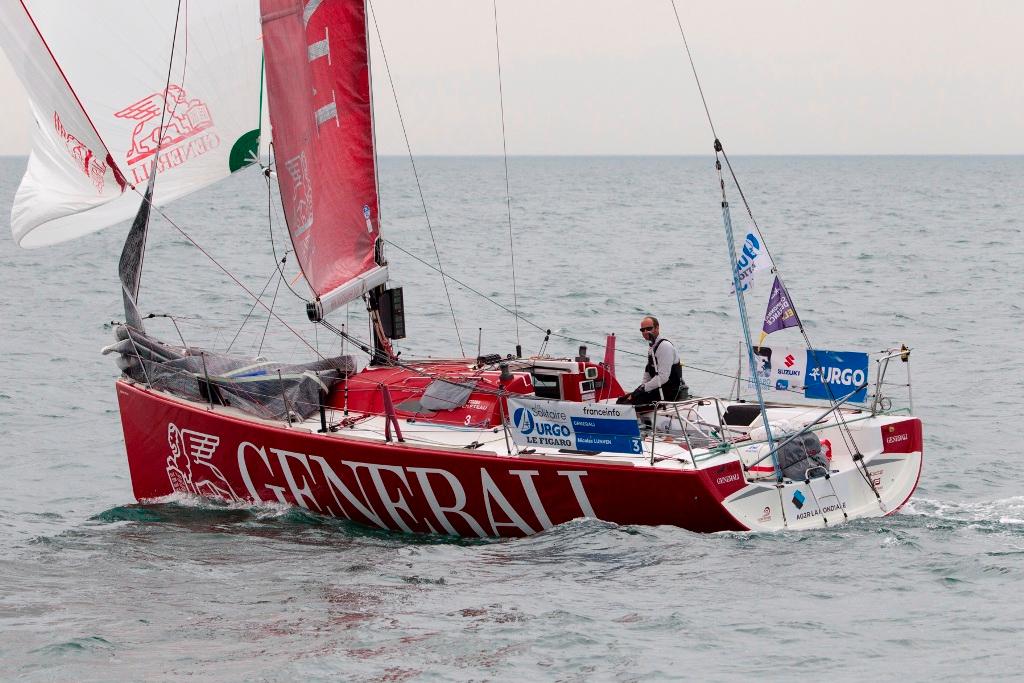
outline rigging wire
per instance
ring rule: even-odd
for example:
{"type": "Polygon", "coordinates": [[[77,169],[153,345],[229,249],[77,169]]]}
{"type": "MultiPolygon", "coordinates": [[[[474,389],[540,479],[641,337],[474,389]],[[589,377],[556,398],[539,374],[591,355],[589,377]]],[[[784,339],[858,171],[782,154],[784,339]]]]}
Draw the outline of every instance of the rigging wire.
{"type": "MultiPolygon", "coordinates": [[[[181,17],[182,0],[178,0],[167,73],[163,94],[164,100],[158,132],[157,148],[150,171],[153,177],[147,182],[147,187],[154,187],[158,168],[157,163],[159,159],[162,143],[167,111],[166,102],[169,92],[170,83],[173,66],[175,49],[177,42],[179,22],[181,17]]],[[[134,290],[131,294],[136,307],[140,288],[145,256],[145,244],[148,228],[149,216],[147,215],[141,244],[138,255],[138,264],[136,268],[136,280],[133,284],[134,290]]],[[[186,0],[185,53],[183,63],[181,81],[184,85],[185,72],[188,54],[187,27],[187,0],[186,0]]],[[[178,102],[176,100],[172,113],[172,117],[176,111],[178,102]]],[[[134,184],[132,189],[138,192],[134,184]]]]}
{"type": "Polygon", "coordinates": [[[395,83],[391,73],[376,15],[371,1],[367,0],[366,5],[369,9],[374,26],[392,93],[408,155],[413,172],[421,204],[438,265],[437,269],[441,276],[444,289],[451,313],[461,353],[465,356],[465,353],[457,320],[447,283],[447,276],[444,272],[421,184],[399,102],[395,83]]]}
{"type": "Polygon", "coordinates": [[[517,348],[521,347],[519,323],[514,241],[512,219],[506,131],[503,98],[503,92],[500,47],[497,7],[497,0],[492,0],[494,19],[496,54],[501,122],[506,198],[507,218],[508,222],[513,292],[513,301],[517,348]]]}
{"type": "MultiPolygon", "coordinates": [[[[540,331],[545,331],[545,328],[518,314],[518,312],[513,310],[455,277],[449,274],[445,274],[445,277],[470,292],[484,299],[490,303],[515,316],[519,319],[540,331]]],[[[440,272],[437,266],[402,247],[396,243],[390,240],[382,238],[384,242],[417,261],[434,270],[440,272]]]]}
{"type": "MultiPolygon", "coordinates": [[[[560,338],[569,341],[587,345],[593,348],[605,348],[607,344],[604,343],[554,332],[513,311],[506,306],[458,279],[449,275],[451,280],[468,291],[480,297],[495,306],[509,313],[516,315],[524,323],[548,335],[560,338]]],[[[436,266],[389,240],[383,240],[396,249],[428,267],[437,270],[436,266]]],[[[735,374],[716,371],[687,364],[688,369],[707,374],[734,380],[735,374]]],[[[632,351],[625,349],[617,348],[617,352],[640,358],[646,358],[648,354],[632,351]]],[[[744,379],[747,383],[752,384],[752,380],[744,379]]]]}
{"type": "MultiPolygon", "coordinates": [[[[225,353],[229,353],[233,345],[249,320],[257,305],[258,304],[254,303],[238,328],[231,341],[226,348],[225,353]]],[[[258,297],[261,298],[272,281],[275,276],[279,276],[280,274],[279,270],[275,267],[275,268],[260,291],[258,297]]]]}
{"type": "MultiPolygon", "coordinates": [[[[271,320],[271,316],[268,315],[263,333],[256,356],[262,355],[262,351],[271,320]]],[[[283,277],[279,276],[271,304],[270,309],[272,311],[276,305],[276,301],[282,281],[284,281],[283,277]]]]}
{"type": "Polygon", "coordinates": [[[247,286],[225,266],[196,241],[190,234],[181,227],[157,205],[150,200],[146,199],[145,195],[134,186],[133,189],[144,201],[148,201],[152,210],[156,212],[165,220],[230,279],[259,305],[268,311],[268,314],[279,322],[301,342],[317,355],[322,360],[327,360],[308,340],[292,326],[269,307],[247,286]]]}
{"type": "Polygon", "coordinates": [[[709,109],[694,62],[677,9],[675,0],[670,0],[678,28],[680,32],[694,77],[704,108],[708,122],[714,137],[718,138],[710,113],[709,109]]]}
{"type": "Polygon", "coordinates": [[[276,246],[273,227],[273,215],[274,211],[273,196],[273,192],[271,180],[271,171],[273,164],[273,143],[271,142],[268,149],[270,154],[267,167],[263,169],[263,175],[267,184],[268,196],[268,212],[267,216],[270,241],[275,263],[282,279],[291,293],[306,304],[311,303],[308,299],[297,292],[295,290],[288,281],[283,270],[288,253],[293,250],[286,250],[284,255],[279,261],[277,257],[276,246]]]}

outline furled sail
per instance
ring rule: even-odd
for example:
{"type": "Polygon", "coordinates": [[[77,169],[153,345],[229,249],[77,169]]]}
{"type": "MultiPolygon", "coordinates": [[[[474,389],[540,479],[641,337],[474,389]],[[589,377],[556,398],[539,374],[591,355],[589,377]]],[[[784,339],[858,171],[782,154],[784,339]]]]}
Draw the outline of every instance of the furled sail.
{"type": "Polygon", "coordinates": [[[28,168],[15,197],[11,220],[13,236],[22,247],[36,247],[65,241],[132,217],[137,212],[157,147],[161,148],[154,202],[161,205],[217,181],[254,160],[259,142],[262,50],[257,0],[174,1],[164,0],[93,0],[84,3],[59,0],[10,0],[0,4],[0,41],[27,92],[36,125],[28,168]],[[172,54],[172,38],[178,21],[178,37],[172,54]],[[159,132],[161,117],[165,118],[162,137],[159,132]]]}
{"type": "Polygon", "coordinates": [[[363,0],[261,0],[268,98],[280,190],[290,233],[300,266],[317,299],[314,316],[320,317],[387,280],[387,268],[375,261],[375,244],[379,234],[365,7],[363,0]]]}

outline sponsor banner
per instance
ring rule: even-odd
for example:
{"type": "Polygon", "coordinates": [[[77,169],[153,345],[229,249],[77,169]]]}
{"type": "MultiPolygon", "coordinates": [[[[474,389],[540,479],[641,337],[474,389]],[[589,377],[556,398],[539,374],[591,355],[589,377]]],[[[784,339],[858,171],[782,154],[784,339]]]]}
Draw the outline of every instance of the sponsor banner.
{"type": "Polygon", "coordinates": [[[640,453],[642,449],[638,421],[633,407],[612,404],[582,403],[509,398],[508,403],[512,420],[511,431],[514,442],[519,446],[627,453],[640,453]]]}
{"type": "MultiPolygon", "coordinates": [[[[736,256],[736,279],[739,283],[740,291],[745,292],[751,289],[754,283],[754,277],[759,270],[771,267],[759,236],[750,231],[746,236],[736,256]]],[[[735,295],[735,281],[730,283],[730,293],[735,295]]]]}
{"type": "Polygon", "coordinates": [[[809,399],[839,400],[845,398],[855,390],[858,391],[848,400],[859,403],[866,401],[869,364],[868,354],[861,352],[842,352],[823,350],[806,350],[806,382],[805,397],[809,399]]]}
{"type": "Polygon", "coordinates": [[[763,388],[779,391],[803,391],[805,382],[806,364],[807,355],[805,349],[796,349],[784,347],[775,347],[753,346],[756,368],[751,374],[763,388]]]}

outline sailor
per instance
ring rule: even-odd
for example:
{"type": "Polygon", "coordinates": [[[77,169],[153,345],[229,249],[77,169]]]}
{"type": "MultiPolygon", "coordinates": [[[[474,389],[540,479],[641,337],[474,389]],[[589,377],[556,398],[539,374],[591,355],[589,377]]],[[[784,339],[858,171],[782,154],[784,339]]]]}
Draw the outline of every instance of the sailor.
{"type": "Polygon", "coordinates": [[[638,405],[652,404],[661,401],[673,401],[679,398],[680,388],[685,389],[682,398],[686,398],[686,386],[682,379],[682,369],[679,355],[670,341],[660,336],[660,327],[657,318],[648,315],[641,321],[640,328],[641,334],[649,342],[648,361],[644,371],[642,383],[635,389],[618,400],[619,403],[638,405]]]}

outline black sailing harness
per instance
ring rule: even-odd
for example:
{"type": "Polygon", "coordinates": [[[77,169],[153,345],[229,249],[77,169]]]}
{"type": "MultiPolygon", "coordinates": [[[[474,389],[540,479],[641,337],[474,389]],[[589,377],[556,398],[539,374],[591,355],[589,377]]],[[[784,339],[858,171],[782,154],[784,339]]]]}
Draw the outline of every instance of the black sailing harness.
{"type": "MultiPolygon", "coordinates": [[[[672,364],[668,380],[657,389],[650,393],[660,391],[661,395],[661,400],[671,401],[676,400],[682,379],[682,368],[680,363],[678,362],[672,364]]],[[[648,361],[645,367],[645,373],[652,378],[657,376],[657,370],[655,366],[655,355],[658,348],[666,339],[660,338],[650,348],[648,352],[648,361]]]]}

